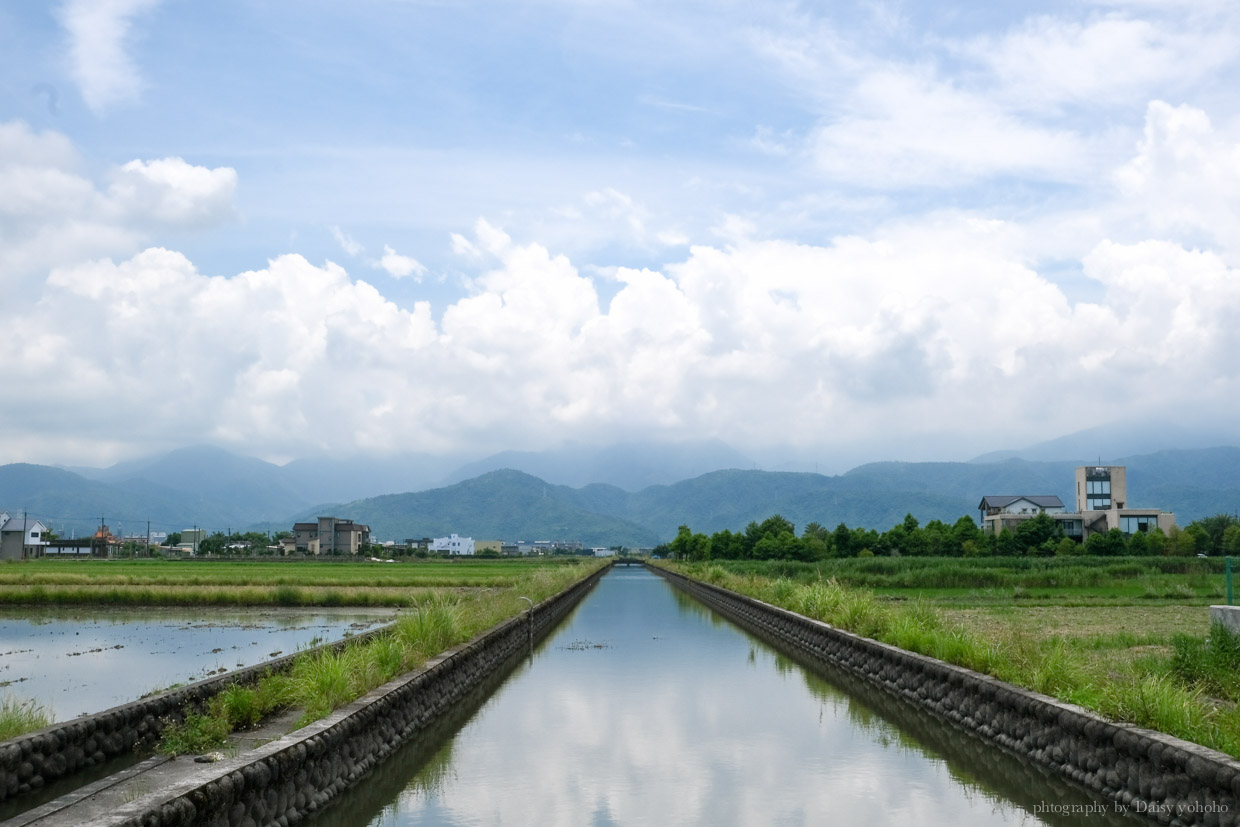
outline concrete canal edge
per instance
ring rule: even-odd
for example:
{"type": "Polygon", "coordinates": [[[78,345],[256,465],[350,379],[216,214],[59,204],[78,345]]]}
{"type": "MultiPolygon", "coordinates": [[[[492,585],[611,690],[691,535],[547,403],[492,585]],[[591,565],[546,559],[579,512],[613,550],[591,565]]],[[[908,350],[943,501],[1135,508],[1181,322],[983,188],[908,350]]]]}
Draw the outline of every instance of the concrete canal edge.
{"type": "Polygon", "coordinates": [[[954,726],[1071,781],[1127,809],[1172,825],[1240,825],[1240,763],[1223,753],[1154,731],[1106,720],[1089,711],[958,666],[862,637],[795,613],[653,565],[652,571],[739,625],[764,634],[930,712],[954,726]]]}
{"type": "Polygon", "coordinates": [[[425,666],[374,690],[323,719],[251,751],[217,763],[198,765],[175,783],[105,813],[90,813],[89,824],[113,827],[188,827],[192,825],[243,826],[296,823],[323,807],[363,777],[409,739],[425,729],[475,686],[530,647],[532,638],[535,642],[548,633],[572,610],[610,567],[604,566],[551,598],[428,661],[425,666]]]}
{"type": "MultiPolygon", "coordinates": [[[[299,653],[295,653],[168,690],[94,714],[55,724],[0,744],[0,802],[33,792],[52,782],[104,763],[156,742],[168,723],[183,721],[187,710],[202,711],[210,699],[233,684],[252,685],[268,673],[288,670],[299,653]]],[[[385,626],[305,651],[334,650],[385,632],[390,626],[385,626]]]]}

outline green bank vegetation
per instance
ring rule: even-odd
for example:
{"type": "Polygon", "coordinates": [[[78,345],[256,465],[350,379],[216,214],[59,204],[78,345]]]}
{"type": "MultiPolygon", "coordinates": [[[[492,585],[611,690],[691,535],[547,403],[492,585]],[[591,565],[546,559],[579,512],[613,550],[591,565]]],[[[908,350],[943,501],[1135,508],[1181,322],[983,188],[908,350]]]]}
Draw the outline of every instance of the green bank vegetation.
{"type": "MultiPolygon", "coordinates": [[[[949,609],[922,594],[883,595],[845,583],[825,572],[806,567],[789,571],[783,563],[691,562],[665,564],[691,577],[713,583],[860,634],[971,669],[1091,709],[1107,717],[1151,728],[1240,757],[1240,637],[1220,626],[1207,628],[1206,607],[1139,607],[1146,623],[1157,614],[1180,613],[1177,624],[1115,629],[1098,616],[1099,611],[1116,615],[1126,610],[1108,606],[1046,610],[1061,622],[1039,626],[1024,623],[1023,608],[949,609]]],[[[927,561],[930,565],[913,579],[932,588],[978,572],[961,571],[941,562],[927,561]]],[[[900,565],[885,574],[898,577],[900,565]]]]}
{"type": "Polygon", "coordinates": [[[577,565],[543,566],[530,569],[510,587],[482,591],[430,594],[409,612],[402,615],[391,630],[333,651],[304,652],[297,656],[289,672],[268,674],[253,686],[234,685],[212,699],[203,713],[189,713],[184,722],[166,727],[159,750],[173,755],[199,753],[221,746],[233,730],[249,728],[274,711],[291,708],[304,710],[297,727],[313,722],[399,675],[423,665],[429,659],[527,608],[522,596],[539,603],[604,565],[603,561],[583,560],[577,565]]]}

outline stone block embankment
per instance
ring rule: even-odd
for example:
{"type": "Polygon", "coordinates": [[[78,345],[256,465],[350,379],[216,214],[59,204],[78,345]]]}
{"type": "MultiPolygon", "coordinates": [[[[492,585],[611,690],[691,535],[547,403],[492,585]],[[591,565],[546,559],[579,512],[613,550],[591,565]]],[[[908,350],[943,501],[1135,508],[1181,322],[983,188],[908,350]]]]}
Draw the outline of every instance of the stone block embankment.
{"type": "Polygon", "coordinates": [[[1224,754],[1168,735],[1126,724],[1110,722],[1089,711],[976,672],[857,635],[713,585],[696,581],[665,569],[653,569],[669,581],[732,620],[930,712],[963,731],[972,734],[1085,789],[1169,825],[1240,825],[1240,763],[1224,754]]]}
{"type": "MultiPolygon", "coordinates": [[[[182,721],[187,711],[202,711],[210,699],[234,683],[250,686],[268,673],[288,670],[299,652],[156,694],[91,715],[56,724],[0,744],[0,802],[43,788],[45,784],[87,769],[155,742],[169,723],[182,721]]],[[[333,650],[384,632],[389,627],[385,626],[315,648],[333,650]]]]}
{"type": "Polygon", "coordinates": [[[338,795],[360,780],[409,739],[423,731],[488,678],[528,650],[532,643],[550,631],[585,595],[606,570],[606,566],[561,593],[535,606],[529,613],[507,620],[471,641],[439,655],[421,669],[386,684],[322,720],[247,753],[199,768],[167,789],[142,797],[90,823],[115,827],[189,827],[193,825],[236,827],[243,825],[294,824],[330,803],[338,795]]]}

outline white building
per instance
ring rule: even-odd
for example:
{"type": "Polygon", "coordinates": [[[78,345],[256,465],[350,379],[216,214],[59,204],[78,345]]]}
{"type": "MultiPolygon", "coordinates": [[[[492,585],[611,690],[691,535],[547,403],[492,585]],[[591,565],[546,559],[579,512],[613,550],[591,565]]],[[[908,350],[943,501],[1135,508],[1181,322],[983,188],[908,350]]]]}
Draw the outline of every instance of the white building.
{"type": "Polygon", "coordinates": [[[24,559],[42,556],[47,542],[44,536],[49,530],[40,520],[24,517],[11,517],[7,511],[0,511],[0,559],[24,559]]]}
{"type": "Polygon", "coordinates": [[[592,549],[593,556],[597,558],[602,558],[614,556],[615,552],[609,548],[596,547],[592,549]]]}
{"type": "Polygon", "coordinates": [[[475,543],[473,538],[460,536],[454,533],[447,537],[433,539],[430,548],[430,552],[445,552],[453,556],[463,555],[472,556],[475,552],[475,543]]]}

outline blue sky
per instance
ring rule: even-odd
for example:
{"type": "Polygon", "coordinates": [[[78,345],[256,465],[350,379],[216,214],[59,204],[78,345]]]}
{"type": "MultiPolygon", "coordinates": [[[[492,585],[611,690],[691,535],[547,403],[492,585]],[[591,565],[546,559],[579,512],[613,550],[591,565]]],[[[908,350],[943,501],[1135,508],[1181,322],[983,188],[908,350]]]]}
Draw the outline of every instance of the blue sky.
{"type": "Polygon", "coordinates": [[[0,6],[0,270],[13,323],[0,328],[0,352],[31,392],[0,401],[4,461],[101,462],[201,441],[277,460],[312,453],[453,452],[536,449],[571,440],[720,438],[752,454],[800,458],[807,467],[881,458],[960,458],[1133,417],[1223,423],[1236,403],[1240,140],[1236,94],[1240,15],[1229,2],[896,3],[394,2],[185,2],[181,0],[72,0],[0,6]],[[70,404],[84,390],[113,399],[105,412],[70,404]]]}

